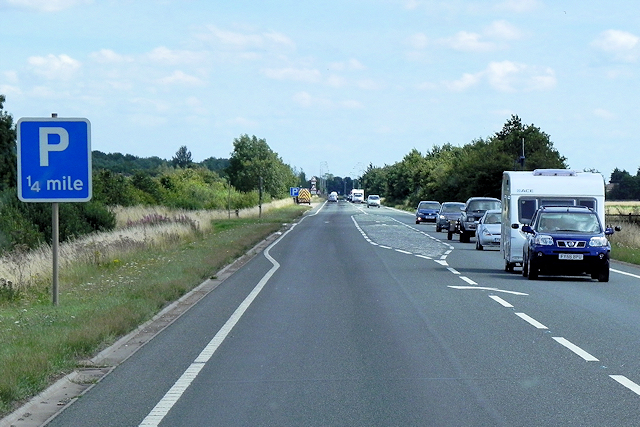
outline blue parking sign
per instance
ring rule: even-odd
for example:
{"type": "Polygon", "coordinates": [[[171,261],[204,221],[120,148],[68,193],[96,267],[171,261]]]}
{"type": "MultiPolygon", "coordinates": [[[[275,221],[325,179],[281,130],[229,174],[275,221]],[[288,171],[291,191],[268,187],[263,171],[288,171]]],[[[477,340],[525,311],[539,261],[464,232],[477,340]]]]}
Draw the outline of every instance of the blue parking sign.
{"type": "Polygon", "coordinates": [[[17,124],[17,150],[18,198],[24,202],[88,202],[92,196],[92,176],[90,130],[90,122],[83,118],[21,118],[17,124]]]}
{"type": "Polygon", "coordinates": [[[293,197],[298,197],[299,193],[299,187],[290,187],[290,196],[293,197]]]}

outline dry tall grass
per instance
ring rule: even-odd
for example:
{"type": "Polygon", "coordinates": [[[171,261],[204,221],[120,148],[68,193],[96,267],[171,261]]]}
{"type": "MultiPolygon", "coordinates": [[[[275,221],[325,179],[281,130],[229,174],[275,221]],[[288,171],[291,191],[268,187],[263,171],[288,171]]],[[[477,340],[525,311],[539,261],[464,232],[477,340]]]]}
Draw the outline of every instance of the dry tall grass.
{"type": "MultiPolygon", "coordinates": [[[[225,210],[201,210],[197,211],[175,210],[160,206],[152,207],[115,208],[117,223],[116,229],[111,232],[92,234],[61,244],[59,248],[59,269],[80,263],[97,264],[112,262],[130,251],[141,248],[160,247],[165,243],[187,238],[194,233],[206,232],[210,230],[212,220],[229,218],[229,213],[225,210]]],[[[45,244],[35,250],[26,252],[19,250],[0,258],[0,280],[10,281],[14,289],[19,290],[32,286],[45,286],[51,282],[53,268],[52,261],[52,246],[45,244]]],[[[259,208],[255,207],[231,212],[230,218],[256,218],[259,214],[259,208]]],[[[264,204],[262,208],[263,214],[273,209],[293,204],[293,199],[285,199],[264,204]]]]}

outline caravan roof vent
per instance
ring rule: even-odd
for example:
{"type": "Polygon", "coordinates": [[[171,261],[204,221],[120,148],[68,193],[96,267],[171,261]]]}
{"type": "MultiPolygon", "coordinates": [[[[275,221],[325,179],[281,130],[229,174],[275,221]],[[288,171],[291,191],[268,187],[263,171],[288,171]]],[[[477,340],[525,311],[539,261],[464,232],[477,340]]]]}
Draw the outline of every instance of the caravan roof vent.
{"type": "Polygon", "coordinates": [[[533,176],[576,176],[577,174],[576,170],[564,169],[537,169],[533,171],[533,176]]]}

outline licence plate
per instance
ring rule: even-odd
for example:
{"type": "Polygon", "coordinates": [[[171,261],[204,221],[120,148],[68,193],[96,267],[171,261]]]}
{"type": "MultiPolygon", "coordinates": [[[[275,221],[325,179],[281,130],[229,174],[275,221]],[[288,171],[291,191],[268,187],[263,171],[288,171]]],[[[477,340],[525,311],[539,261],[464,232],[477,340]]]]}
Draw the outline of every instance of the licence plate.
{"type": "Polygon", "coordinates": [[[559,260],[583,260],[583,254],[561,254],[563,253],[559,254],[559,260]]]}

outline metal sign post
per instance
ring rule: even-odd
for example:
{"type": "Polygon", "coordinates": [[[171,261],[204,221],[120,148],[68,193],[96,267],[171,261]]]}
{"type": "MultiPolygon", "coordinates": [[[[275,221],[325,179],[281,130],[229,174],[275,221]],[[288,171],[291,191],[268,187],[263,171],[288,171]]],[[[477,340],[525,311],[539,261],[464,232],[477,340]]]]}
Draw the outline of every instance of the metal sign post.
{"type": "Polygon", "coordinates": [[[52,282],[53,304],[58,305],[59,202],[86,202],[92,198],[92,177],[90,131],[90,122],[83,118],[60,118],[54,113],[51,118],[21,118],[17,124],[17,151],[18,197],[22,202],[52,202],[52,243],[53,275],[52,282]]]}

